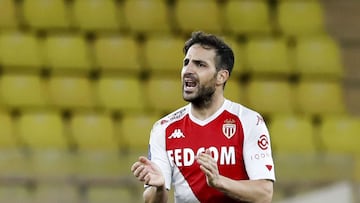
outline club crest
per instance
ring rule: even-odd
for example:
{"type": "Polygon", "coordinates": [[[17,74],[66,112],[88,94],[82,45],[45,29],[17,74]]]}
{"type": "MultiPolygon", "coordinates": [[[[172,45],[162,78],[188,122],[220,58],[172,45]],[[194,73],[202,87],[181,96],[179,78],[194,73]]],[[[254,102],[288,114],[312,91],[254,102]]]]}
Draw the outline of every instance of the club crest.
{"type": "Polygon", "coordinates": [[[236,127],[235,120],[231,119],[226,119],[224,122],[223,126],[222,127],[222,131],[226,138],[227,137],[229,139],[235,135],[236,131],[236,127]]]}

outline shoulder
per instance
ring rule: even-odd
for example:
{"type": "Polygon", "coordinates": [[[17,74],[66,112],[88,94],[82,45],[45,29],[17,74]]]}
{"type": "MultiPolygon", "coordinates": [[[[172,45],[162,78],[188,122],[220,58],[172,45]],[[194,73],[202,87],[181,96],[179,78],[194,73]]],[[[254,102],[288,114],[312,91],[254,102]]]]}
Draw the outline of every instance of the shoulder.
{"type": "Polygon", "coordinates": [[[188,111],[189,107],[188,105],[183,107],[163,117],[156,122],[152,128],[150,136],[151,140],[150,142],[154,141],[156,141],[152,143],[163,143],[164,141],[166,129],[168,128],[168,126],[177,121],[182,119],[184,116],[188,114],[189,110],[188,111]]]}
{"type": "Polygon", "coordinates": [[[160,119],[154,124],[154,128],[165,128],[172,123],[176,122],[176,121],[180,120],[184,117],[189,113],[190,106],[188,105],[186,105],[176,110],[171,113],[168,114],[160,119]]]}
{"type": "Polygon", "coordinates": [[[226,110],[233,114],[237,115],[241,121],[251,121],[255,120],[255,122],[258,118],[262,118],[261,114],[258,112],[241,104],[228,100],[226,100],[226,110]]]}
{"type": "Polygon", "coordinates": [[[267,128],[264,120],[261,114],[258,112],[241,104],[235,102],[229,101],[226,107],[229,112],[237,116],[241,124],[244,131],[245,135],[247,135],[252,132],[257,131],[266,131],[267,128]]]}

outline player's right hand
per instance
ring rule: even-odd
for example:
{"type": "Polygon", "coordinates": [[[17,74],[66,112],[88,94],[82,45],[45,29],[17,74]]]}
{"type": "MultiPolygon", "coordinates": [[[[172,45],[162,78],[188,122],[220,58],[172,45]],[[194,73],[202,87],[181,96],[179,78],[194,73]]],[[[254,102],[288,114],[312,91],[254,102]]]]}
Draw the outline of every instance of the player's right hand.
{"type": "Polygon", "coordinates": [[[143,182],[148,185],[158,187],[162,187],[165,185],[165,181],[160,169],[156,164],[152,162],[144,156],[140,156],[138,161],[136,162],[132,165],[131,170],[134,175],[138,180],[143,182]]]}

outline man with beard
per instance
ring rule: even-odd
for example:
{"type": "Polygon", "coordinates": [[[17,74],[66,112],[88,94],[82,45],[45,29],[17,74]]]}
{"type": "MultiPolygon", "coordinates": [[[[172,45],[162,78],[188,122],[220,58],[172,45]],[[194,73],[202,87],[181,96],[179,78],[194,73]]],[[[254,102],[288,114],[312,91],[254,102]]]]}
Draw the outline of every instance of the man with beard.
{"type": "Polygon", "coordinates": [[[145,190],[143,195],[145,202],[168,202],[168,191],[173,185],[175,202],[182,203],[216,203],[249,202],[271,202],[275,177],[269,133],[263,119],[258,113],[239,104],[224,98],[224,91],[225,85],[232,71],[234,63],[234,55],[232,49],[221,39],[214,35],[195,31],[186,43],[183,49],[185,56],[181,73],[183,99],[190,103],[156,122],[151,132],[148,158],[141,156],[131,167],[134,176],[145,184],[145,190]]]}

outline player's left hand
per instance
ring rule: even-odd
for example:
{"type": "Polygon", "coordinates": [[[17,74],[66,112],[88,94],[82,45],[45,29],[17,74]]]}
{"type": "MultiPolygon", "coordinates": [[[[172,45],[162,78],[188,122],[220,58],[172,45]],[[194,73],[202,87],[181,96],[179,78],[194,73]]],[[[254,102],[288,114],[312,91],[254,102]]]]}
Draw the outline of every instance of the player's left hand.
{"type": "Polygon", "coordinates": [[[197,156],[197,162],[200,166],[200,168],[204,173],[206,177],[207,183],[209,186],[213,187],[217,187],[219,183],[220,179],[220,176],[217,164],[213,157],[212,158],[211,153],[209,149],[206,149],[206,151],[197,156]]]}

